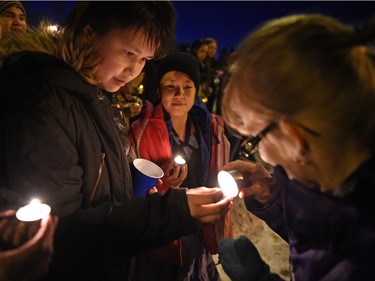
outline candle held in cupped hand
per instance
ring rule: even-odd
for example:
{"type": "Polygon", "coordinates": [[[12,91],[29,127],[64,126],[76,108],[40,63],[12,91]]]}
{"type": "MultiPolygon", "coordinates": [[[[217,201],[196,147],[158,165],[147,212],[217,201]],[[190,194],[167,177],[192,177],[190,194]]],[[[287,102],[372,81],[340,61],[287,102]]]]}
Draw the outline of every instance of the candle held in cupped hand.
{"type": "Polygon", "coordinates": [[[238,171],[232,170],[234,171],[220,171],[218,174],[218,182],[221,189],[226,196],[233,198],[237,196],[239,192],[238,186],[236,180],[239,176],[241,179],[242,176],[240,176],[238,171]]]}
{"type": "Polygon", "coordinates": [[[178,155],[174,158],[174,162],[178,165],[182,165],[186,164],[186,161],[182,156],[178,155]]]}
{"type": "Polygon", "coordinates": [[[50,206],[46,204],[42,204],[38,199],[32,199],[30,203],[30,204],[20,208],[16,213],[16,216],[18,220],[28,222],[34,221],[42,219],[46,217],[50,214],[51,208],[50,206]]]}

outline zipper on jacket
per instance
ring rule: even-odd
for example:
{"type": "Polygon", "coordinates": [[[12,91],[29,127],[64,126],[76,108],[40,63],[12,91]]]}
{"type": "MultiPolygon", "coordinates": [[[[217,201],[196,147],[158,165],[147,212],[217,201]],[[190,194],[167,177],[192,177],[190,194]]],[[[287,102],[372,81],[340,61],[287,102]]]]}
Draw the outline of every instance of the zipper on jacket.
{"type": "Polygon", "coordinates": [[[98,187],[100,182],[100,180],[102,176],[103,168],[105,164],[105,154],[103,151],[100,155],[100,166],[98,171],[98,175],[92,192],[88,203],[87,206],[88,207],[90,206],[97,192],[98,187]]]}

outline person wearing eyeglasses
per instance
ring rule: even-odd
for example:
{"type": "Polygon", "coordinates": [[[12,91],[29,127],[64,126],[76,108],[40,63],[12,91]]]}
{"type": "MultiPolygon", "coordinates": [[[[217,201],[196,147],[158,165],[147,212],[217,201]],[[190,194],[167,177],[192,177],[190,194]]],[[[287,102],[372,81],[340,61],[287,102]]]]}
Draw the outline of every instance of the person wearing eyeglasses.
{"type": "MultiPolygon", "coordinates": [[[[375,163],[374,155],[375,147],[375,46],[368,43],[375,39],[375,20],[354,28],[330,17],[314,14],[288,16],[267,22],[244,39],[237,50],[237,58],[231,69],[230,79],[225,90],[222,106],[224,120],[234,130],[249,137],[243,148],[243,155],[249,156],[257,150],[262,159],[275,168],[271,176],[259,163],[238,160],[225,165],[224,170],[237,169],[248,180],[249,186],[241,188],[240,195],[244,200],[248,210],[262,219],[290,244],[291,280],[374,280],[375,254],[375,163]]],[[[233,280],[278,280],[269,270],[250,241],[242,238],[235,240],[223,240],[220,246],[220,260],[224,269],[233,280]]]]}

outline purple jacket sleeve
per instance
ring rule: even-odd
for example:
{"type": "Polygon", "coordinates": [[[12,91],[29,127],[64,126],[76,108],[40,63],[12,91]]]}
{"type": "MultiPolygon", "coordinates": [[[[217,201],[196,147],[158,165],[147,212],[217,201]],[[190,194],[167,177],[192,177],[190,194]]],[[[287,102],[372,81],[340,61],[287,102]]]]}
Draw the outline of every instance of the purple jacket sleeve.
{"type": "Polygon", "coordinates": [[[282,189],[284,184],[285,178],[281,169],[279,170],[276,166],[273,176],[274,179],[277,183],[278,189],[278,193],[273,201],[266,205],[261,204],[256,200],[252,198],[245,198],[244,202],[248,211],[252,213],[258,217],[266,222],[268,226],[278,234],[286,241],[288,242],[288,237],[285,220],[283,208],[283,193],[282,189]]]}

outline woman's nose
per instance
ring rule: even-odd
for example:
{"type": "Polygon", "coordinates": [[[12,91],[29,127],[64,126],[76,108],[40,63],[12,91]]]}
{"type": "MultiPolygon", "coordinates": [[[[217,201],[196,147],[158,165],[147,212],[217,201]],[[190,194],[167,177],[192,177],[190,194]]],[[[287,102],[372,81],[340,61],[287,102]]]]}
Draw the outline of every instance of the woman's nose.
{"type": "Polygon", "coordinates": [[[13,22],[14,25],[16,25],[20,24],[21,21],[19,17],[15,16],[13,22]]]}
{"type": "Polygon", "coordinates": [[[184,95],[184,91],[182,87],[181,86],[177,86],[175,89],[175,96],[183,96],[184,95]]]}
{"type": "Polygon", "coordinates": [[[141,72],[143,68],[143,66],[137,63],[129,63],[124,67],[123,72],[128,76],[132,78],[132,79],[138,76],[141,72]]]}
{"type": "Polygon", "coordinates": [[[130,66],[126,66],[123,70],[123,74],[124,73],[126,77],[130,77],[130,78],[134,77],[133,71],[131,67],[130,66]]]}

